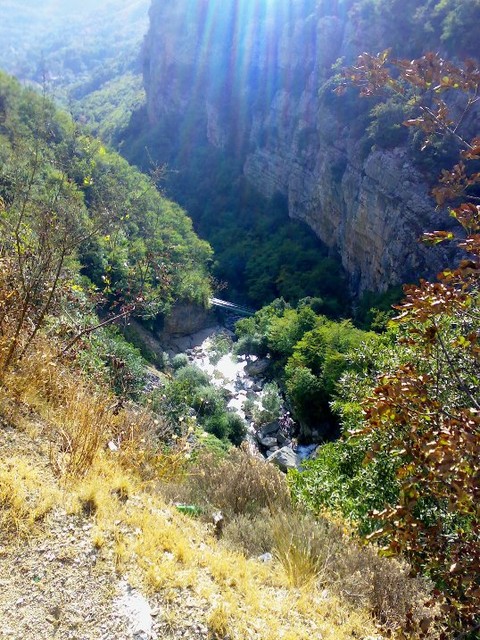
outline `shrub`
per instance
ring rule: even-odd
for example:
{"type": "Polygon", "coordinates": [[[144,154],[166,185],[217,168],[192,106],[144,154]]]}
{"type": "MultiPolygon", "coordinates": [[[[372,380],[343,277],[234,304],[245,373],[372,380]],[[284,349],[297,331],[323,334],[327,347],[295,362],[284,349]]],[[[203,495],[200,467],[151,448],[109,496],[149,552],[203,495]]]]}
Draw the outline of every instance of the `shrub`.
{"type": "Polygon", "coordinates": [[[264,553],[272,551],[274,544],[272,521],[271,515],[269,509],[263,509],[252,515],[242,514],[237,514],[230,519],[225,526],[223,532],[223,538],[227,545],[237,550],[239,549],[247,556],[258,556],[264,553]]]}
{"type": "Polygon", "coordinates": [[[179,353],[172,358],[171,364],[174,370],[177,371],[180,369],[189,365],[189,360],[187,355],[183,353],[179,353]]]}
{"type": "Polygon", "coordinates": [[[203,427],[208,433],[212,434],[218,438],[218,439],[223,440],[228,437],[229,426],[228,421],[228,416],[226,412],[220,412],[206,417],[202,422],[203,427]]]}
{"type": "Polygon", "coordinates": [[[195,365],[188,365],[180,368],[176,373],[175,380],[186,385],[186,386],[192,390],[196,389],[201,386],[205,386],[209,385],[209,379],[208,375],[195,365]]]}
{"type": "Polygon", "coordinates": [[[227,435],[229,440],[236,446],[240,446],[244,439],[246,434],[246,425],[244,420],[237,414],[233,412],[228,412],[227,415],[228,431],[227,435]]]}
{"type": "Polygon", "coordinates": [[[291,368],[287,367],[286,371],[287,377],[286,385],[288,397],[293,407],[295,418],[303,422],[308,423],[312,420],[317,421],[322,413],[322,409],[324,398],[322,392],[320,380],[306,367],[291,368]]]}
{"type": "Polygon", "coordinates": [[[224,412],[225,408],[225,399],[221,390],[212,385],[205,385],[197,388],[192,400],[192,407],[196,410],[199,417],[210,416],[224,412]]]}
{"type": "Polygon", "coordinates": [[[146,364],[139,350],[124,339],[116,327],[107,327],[91,334],[88,341],[87,348],[79,353],[79,362],[86,373],[93,374],[98,373],[106,377],[115,393],[136,398],[144,387],[146,376],[146,364]]]}
{"type": "Polygon", "coordinates": [[[264,384],[263,392],[261,398],[261,406],[252,406],[252,412],[253,418],[256,425],[259,426],[275,420],[279,417],[282,406],[282,399],[278,385],[274,382],[264,384]]]}
{"type": "Polygon", "coordinates": [[[210,453],[205,453],[196,460],[184,485],[178,490],[182,500],[202,507],[207,515],[219,509],[228,521],[238,514],[254,515],[264,509],[274,510],[291,508],[291,501],[289,491],[283,474],[262,459],[254,457],[246,448],[232,448],[224,459],[210,453]]]}
{"type": "Polygon", "coordinates": [[[328,574],[333,574],[333,564],[342,542],[342,533],[338,526],[331,523],[326,520],[315,520],[310,516],[297,512],[293,518],[284,513],[277,514],[273,520],[274,554],[282,565],[285,571],[290,584],[294,587],[300,587],[313,581],[320,580],[325,583],[328,574]]]}
{"type": "Polygon", "coordinates": [[[408,139],[408,130],[403,124],[408,115],[404,106],[392,99],[384,103],[380,103],[373,107],[370,113],[372,120],[366,131],[371,136],[372,144],[376,144],[383,148],[391,148],[403,144],[408,139]]]}
{"type": "Polygon", "coordinates": [[[359,547],[357,543],[343,538],[340,553],[336,554],[334,566],[334,575],[329,576],[335,589],[341,598],[355,605],[360,605],[369,609],[387,635],[399,629],[409,630],[411,637],[438,638],[439,636],[434,620],[437,611],[431,600],[431,584],[424,578],[411,578],[411,568],[407,563],[391,558],[380,557],[378,547],[359,547]]]}
{"type": "Polygon", "coordinates": [[[227,335],[223,333],[219,333],[212,338],[211,345],[209,349],[209,356],[210,360],[213,364],[217,364],[224,355],[228,354],[232,346],[232,340],[227,335]]]}
{"type": "Polygon", "coordinates": [[[371,518],[372,511],[383,509],[386,503],[398,499],[398,483],[395,477],[397,465],[388,452],[376,457],[375,462],[368,466],[364,464],[368,451],[379,445],[376,441],[358,441],[354,439],[344,439],[322,445],[318,450],[316,458],[305,462],[301,472],[294,470],[288,474],[288,480],[295,500],[317,514],[326,508],[341,514],[358,526],[359,532],[366,535],[379,526],[377,522],[371,518]]]}
{"type": "Polygon", "coordinates": [[[266,356],[268,351],[265,338],[259,333],[250,334],[241,336],[235,345],[234,349],[234,353],[238,355],[255,355],[259,357],[263,357],[266,356]]]}

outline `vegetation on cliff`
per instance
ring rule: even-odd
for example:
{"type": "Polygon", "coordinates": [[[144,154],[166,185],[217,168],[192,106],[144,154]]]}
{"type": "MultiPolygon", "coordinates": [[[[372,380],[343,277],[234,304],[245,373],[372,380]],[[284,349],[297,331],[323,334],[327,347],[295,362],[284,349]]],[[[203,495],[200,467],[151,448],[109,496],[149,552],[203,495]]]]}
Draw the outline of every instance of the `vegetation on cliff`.
{"type": "MultiPolygon", "coordinates": [[[[435,205],[428,192],[436,172],[451,165],[459,148],[451,138],[438,140],[423,152],[421,136],[401,126],[412,108],[391,95],[387,103],[374,96],[360,103],[353,89],[340,97],[333,93],[335,73],[362,51],[393,48],[395,55],[419,56],[428,46],[435,50],[447,48],[452,56],[475,55],[475,49],[466,41],[478,39],[478,3],[459,0],[403,3],[392,0],[350,0],[330,2],[278,0],[274,2],[179,2],[175,4],[153,1],[150,28],[144,44],[144,78],[147,97],[147,107],[133,119],[125,141],[125,152],[146,166],[145,145],[155,159],[169,164],[172,170],[165,184],[191,213],[196,226],[218,251],[219,277],[231,276],[231,263],[245,271],[246,294],[268,294],[265,301],[286,293],[269,285],[257,291],[250,284],[252,266],[263,275],[262,256],[256,245],[257,229],[245,230],[250,221],[250,209],[242,206],[245,180],[267,199],[281,196],[291,217],[305,222],[328,247],[328,258],[339,257],[352,291],[379,290],[424,276],[433,277],[445,263],[449,251],[439,246],[429,252],[416,240],[435,223],[435,205]],[[218,228],[218,220],[224,220],[236,242],[230,249],[218,228]],[[240,239],[245,237],[258,258],[246,265],[240,253],[246,250],[240,239]],[[459,38],[455,36],[463,29],[467,35],[459,38]]],[[[317,273],[318,288],[339,268],[331,264],[305,265],[317,273]]],[[[307,284],[294,302],[307,295],[327,297],[307,284]]],[[[272,237],[280,247],[284,246],[283,235],[272,237]]],[[[285,290],[296,290],[293,276],[285,290]]],[[[297,233],[294,227],[286,227],[286,233],[297,233]]]]}
{"type": "Polygon", "coordinates": [[[183,117],[166,118],[152,131],[148,125],[146,113],[142,110],[134,116],[129,126],[122,133],[120,147],[123,155],[131,162],[147,172],[153,161],[166,164],[161,186],[189,212],[197,232],[211,243],[215,253],[213,273],[221,288],[226,290],[229,299],[245,302],[257,308],[279,297],[293,303],[307,296],[322,297],[324,312],[335,318],[347,312],[350,300],[344,272],[337,255],[316,238],[303,223],[288,219],[288,207],[285,199],[280,193],[270,199],[263,197],[240,176],[238,164],[228,152],[212,149],[202,135],[200,125],[188,134],[188,145],[183,149],[177,140],[183,125],[183,117]]]}
{"type": "Polygon", "coordinates": [[[405,286],[405,296],[391,330],[395,338],[378,351],[367,344],[355,355],[370,366],[343,376],[338,391],[339,399],[333,405],[342,418],[344,439],[325,447],[305,472],[291,479],[296,496],[316,510],[322,505],[340,509],[347,516],[359,522],[364,533],[377,529],[369,538],[382,539],[388,552],[405,554],[416,569],[434,579],[451,634],[465,632],[466,637],[475,637],[480,593],[478,567],[480,555],[478,496],[479,477],[479,318],[480,226],[478,200],[480,146],[478,137],[466,138],[462,127],[466,114],[477,106],[480,82],[478,66],[472,61],[460,68],[432,53],[413,61],[391,60],[387,52],[375,56],[361,55],[355,66],[343,72],[346,79],[360,86],[364,95],[380,91],[392,92],[416,103],[418,115],[404,124],[420,129],[427,145],[437,137],[454,136],[462,148],[458,162],[448,171],[444,171],[433,193],[439,205],[452,202],[451,216],[461,225],[457,236],[451,230],[426,233],[425,241],[432,243],[457,241],[465,256],[457,266],[442,271],[435,282],[421,281],[419,285],[405,286]],[[442,97],[455,89],[464,106],[459,117],[442,97]]]}
{"type": "Polygon", "coordinates": [[[96,309],[120,318],[132,312],[145,317],[154,317],[166,312],[175,300],[182,299],[205,305],[211,292],[207,264],[211,257],[211,248],[194,234],[191,222],[178,206],[160,196],[151,180],[133,169],[116,154],[109,151],[99,142],[84,133],[66,116],[57,112],[49,100],[21,87],[3,73],[0,77],[0,151],[1,157],[0,206],[2,277],[3,283],[1,325],[5,350],[2,366],[5,370],[18,357],[23,356],[48,323],[50,332],[61,338],[66,352],[98,323],[92,316],[96,309]]]}

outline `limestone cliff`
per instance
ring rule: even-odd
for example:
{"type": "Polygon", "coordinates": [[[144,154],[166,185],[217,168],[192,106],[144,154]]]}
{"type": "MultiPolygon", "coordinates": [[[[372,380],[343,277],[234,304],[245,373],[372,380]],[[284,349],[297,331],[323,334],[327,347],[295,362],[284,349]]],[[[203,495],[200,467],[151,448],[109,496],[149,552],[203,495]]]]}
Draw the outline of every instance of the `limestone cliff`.
{"type": "MultiPolygon", "coordinates": [[[[356,53],[388,42],[387,34],[355,10],[354,2],[317,2],[313,0],[278,0],[274,3],[248,0],[152,0],[151,25],[144,46],[144,76],[151,124],[170,114],[182,114],[191,131],[200,132],[213,144],[241,157],[246,178],[267,197],[279,192],[288,197],[290,216],[307,222],[324,243],[338,250],[355,291],[380,290],[421,275],[431,275],[445,265],[445,255],[417,242],[422,232],[440,224],[425,182],[414,166],[404,145],[382,149],[365,143],[361,114],[369,107],[353,100],[349,105],[332,94],[331,67],[340,56],[349,61],[356,53]]],[[[183,128],[182,136],[188,135],[188,128],[183,128]]]]}

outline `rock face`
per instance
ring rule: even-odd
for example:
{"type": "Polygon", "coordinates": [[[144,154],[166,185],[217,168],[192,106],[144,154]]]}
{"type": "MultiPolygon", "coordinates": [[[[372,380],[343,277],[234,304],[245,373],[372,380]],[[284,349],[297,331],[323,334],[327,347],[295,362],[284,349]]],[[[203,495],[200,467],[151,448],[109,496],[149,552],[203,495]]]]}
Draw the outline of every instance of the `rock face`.
{"type": "Polygon", "coordinates": [[[181,337],[193,334],[206,328],[214,326],[216,322],[215,316],[213,311],[193,304],[185,303],[177,303],[172,309],[170,313],[165,319],[163,330],[160,336],[166,341],[175,337],[181,337]]]}
{"type": "Polygon", "coordinates": [[[299,468],[301,461],[299,456],[289,447],[284,447],[271,454],[267,459],[267,461],[276,465],[283,471],[286,472],[290,469],[295,469],[299,468]]]}
{"type": "Polygon", "coordinates": [[[341,56],[347,61],[362,50],[379,50],[389,39],[352,9],[348,14],[340,8],[342,3],[319,3],[313,0],[278,0],[274,3],[246,0],[153,0],[150,13],[151,25],[144,47],[144,74],[148,103],[148,114],[152,125],[170,116],[181,117],[179,144],[188,132],[203,136],[210,144],[232,154],[243,163],[244,176],[266,197],[281,193],[288,198],[290,216],[305,221],[328,246],[339,252],[354,291],[380,290],[422,275],[433,275],[447,263],[442,249],[425,248],[417,241],[423,231],[434,229],[440,224],[427,187],[403,146],[381,149],[365,144],[365,126],[358,117],[368,106],[333,96],[330,66],[341,56]]]}

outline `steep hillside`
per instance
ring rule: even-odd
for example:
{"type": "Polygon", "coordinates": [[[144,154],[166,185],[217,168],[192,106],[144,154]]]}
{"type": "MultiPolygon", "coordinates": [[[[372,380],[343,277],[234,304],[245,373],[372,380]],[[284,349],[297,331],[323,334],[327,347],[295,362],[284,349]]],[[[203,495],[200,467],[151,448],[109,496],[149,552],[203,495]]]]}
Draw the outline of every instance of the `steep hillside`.
{"type": "Polygon", "coordinates": [[[377,51],[393,45],[399,55],[415,55],[428,46],[469,54],[475,51],[472,40],[480,8],[473,2],[411,3],[406,7],[394,0],[321,2],[283,0],[279,2],[166,2],[153,0],[150,15],[151,23],[144,50],[144,74],[150,124],[173,121],[177,128],[168,132],[174,146],[181,149],[192,135],[236,158],[249,182],[265,197],[281,194],[288,199],[289,216],[307,222],[324,243],[339,251],[353,290],[385,290],[388,286],[438,271],[448,258],[444,253],[423,248],[417,241],[422,232],[438,224],[435,206],[429,195],[429,182],[449,156],[448,146],[421,156],[420,141],[399,126],[408,114],[394,102],[376,112],[374,99],[360,104],[354,91],[343,97],[333,95],[332,66],[339,58],[347,61],[363,50],[377,51]],[[454,40],[464,29],[466,37],[454,40]]]}
{"type": "Polygon", "coordinates": [[[96,133],[102,133],[104,139],[113,136],[113,130],[126,125],[132,111],[142,103],[144,96],[141,80],[141,66],[139,62],[139,50],[148,25],[148,0],[112,0],[102,4],[88,0],[82,4],[52,0],[43,3],[40,11],[37,3],[30,0],[15,2],[4,0],[1,7],[0,37],[3,44],[0,54],[0,68],[22,80],[47,92],[77,117],[91,124],[96,133]]]}
{"type": "Polygon", "coordinates": [[[85,321],[69,314],[69,304],[76,301],[88,315],[89,307],[123,313],[126,309],[151,318],[167,312],[175,301],[182,300],[207,305],[211,289],[208,268],[211,257],[211,248],[194,233],[191,221],[180,207],[162,197],[155,188],[154,182],[131,167],[117,154],[110,151],[80,128],[65,114],[58,112],[49,100],[21,87],[18,82],[0,72],[0,213],[2,273],[5,285],[15,293],[5,295],[0,322],[11,323],[13,316],[18,319],[17,329],[1,327],[3,338],[12,330],[15,336],[7,361],[19,347],[18,334],[31,322],[27,344],[32,342],[51,314],[56,315],[57,330],[65,336],[85,321]],[[36,320],[27,319],[32,312],[36,320]]]}
{"type": "MultiPolygon", "coordinates": [[[[107,640],[180,640],[263,640],[323,638],[327,640],[381,639],[380,626],[393,638],[413,600],[420,615],[427,592],[421,581],[407,578],[407,567],[355,546],[334,522],[296,524],[297,514],[277,511],[277,525],[285,539],[278,552],[259,558],[260,550],[248,557],[227,533],[220,541],[212,524],[180,513],[167,497],[178,495],[178,483],[185,477],[188,449],[162,453],[155,442],[153,421],[130,409],[115,412],[107,406],[114,399],[104,390],[99,394],[69,368],[49,366],[48,380],[40,372],[52,354],[42,347],[0,385],[0,604],[2,637],[29,640],[43,638],[107,640]],[[121,448],[107,445],[114,435],[121,448]],[[71,461],[83,462],[78,468],[70,466],[71,461]],[[26,373],[38,375],[27,381],[26,373]]],[[[275,520],[266,508],[254,512],[262,493],[276,487],[285,497],[284,480],[269,464],[243,456],[243,466],[229,462],[218,470],[212,462],[202,470],[210,475],[211,494],[245,509],[228,522],[230,530],[254,548],[265,544],[268,527],[275,520]]]]}

